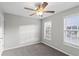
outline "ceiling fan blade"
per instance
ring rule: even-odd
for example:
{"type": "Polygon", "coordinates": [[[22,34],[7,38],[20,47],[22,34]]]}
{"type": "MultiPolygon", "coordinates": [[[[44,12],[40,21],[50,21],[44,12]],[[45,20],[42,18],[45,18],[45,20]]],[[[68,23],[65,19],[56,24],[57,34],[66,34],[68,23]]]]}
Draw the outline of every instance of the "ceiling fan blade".
{"type": "Polygon", "coordinates": [[[55,11],[43,11],[46,13],[55,13],[55,11]]]}
{"type": "Polygon", "coordinates": [[[32,16],[36,14],[37,13],[34,13],[32,14],[29,15],[32,16]]]}
{"type": "Polygon", "coordinates": [[[43,2],[42,6],[43,10],[48,4],[47,2],[43,2]]]}
{"type": "Polygon", "coordinates": [[[30,8],[24,7],[24,9],[31,10],[32,11],[36,11],[34,9],[30,8]]]}

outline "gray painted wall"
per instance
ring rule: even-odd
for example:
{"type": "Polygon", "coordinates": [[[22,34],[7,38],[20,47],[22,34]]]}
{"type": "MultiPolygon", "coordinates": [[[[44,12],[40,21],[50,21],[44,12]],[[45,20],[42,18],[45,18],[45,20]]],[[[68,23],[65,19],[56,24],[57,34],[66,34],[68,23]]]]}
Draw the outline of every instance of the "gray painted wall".
{"type": "Polygon", "coordinates": [[[63,33],[64,29],[64,17],[70,14],[79,13],[79,7],[76,7],[72,8],[68,10],[61,12],[52,16],[46,18],[42,20],[42,32],[43,30],[42,35],[42,42],[52,47],[54,47],[64,52],[65,52],[70,55],[79,55],[79,48],[75,48],[70,46],[64,45],[63,38],[64,40],[64,31],[63,33]],[[43,34],[44,36],[44,23],[47,21],[51,21],[52,23],[52,35],[51,33],[52,37],[50,38],[53,40],[45,40],[43,34]]]}
{"type": "Polygon", "coordinates": [[[19,16],[8,14],[4,14],[4,20],[5,18],[4,22],[5,30],[4,28],[5,32],[5,41],[4,39],[5,43],[4,45],[6,46],[4,48],[5,50],[8,49],[20,46],[23,46],[24,44],[24,46],[29,44],[33,42],[36,43],[34,42],[39,42],[40,38],[40,20],[39,19],[35,19],[26,17],[19,16]]]}

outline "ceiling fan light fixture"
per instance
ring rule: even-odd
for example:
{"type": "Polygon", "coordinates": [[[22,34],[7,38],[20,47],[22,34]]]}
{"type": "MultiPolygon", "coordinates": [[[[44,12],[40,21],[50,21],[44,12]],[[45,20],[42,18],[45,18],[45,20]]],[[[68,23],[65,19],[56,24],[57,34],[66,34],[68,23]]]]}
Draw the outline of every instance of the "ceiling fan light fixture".
{"type": "Polygon", "coordinates": [[[41,7],[40,9],[36,10],[36,14],[40,16],[43,15],[44,9],[41,7]]]}
{"type": "Polygon", "coordinates": [[[41,15],[43,15],[43,12],[36,12],[36,14],[40,16],[41,15]]]}

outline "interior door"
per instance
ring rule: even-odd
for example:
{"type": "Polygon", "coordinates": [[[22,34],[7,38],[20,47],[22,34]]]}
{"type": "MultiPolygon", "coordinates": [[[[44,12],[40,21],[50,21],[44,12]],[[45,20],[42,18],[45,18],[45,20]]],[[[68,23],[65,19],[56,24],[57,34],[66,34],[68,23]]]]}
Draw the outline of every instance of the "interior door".
{"type": "Polygon", "coordinates": [[[0,56],[2,54],[3,48],[4,36],[4,32],[3,27],[4,29],[4,22],[2,16],[0,14],[0,56]]]}

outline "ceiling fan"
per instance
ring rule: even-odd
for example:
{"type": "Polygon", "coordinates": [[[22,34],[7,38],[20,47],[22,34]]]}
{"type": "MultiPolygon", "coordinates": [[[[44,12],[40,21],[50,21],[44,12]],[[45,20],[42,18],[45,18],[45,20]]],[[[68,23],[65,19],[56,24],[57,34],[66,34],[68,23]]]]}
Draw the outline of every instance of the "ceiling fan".
{"type": "Polygon", "coordinates": [[[37,4],[36,8],[35,9],[24,7],[24,9],[32,11],[36,11],[34,13],[29,16],[32,16],[36,14],[42,17],[43,15],[43,13],[55,13],[55,11],[46,11],[45,9],[48,4],[47,2],[42,2],[44,3],[37,4]]]}

